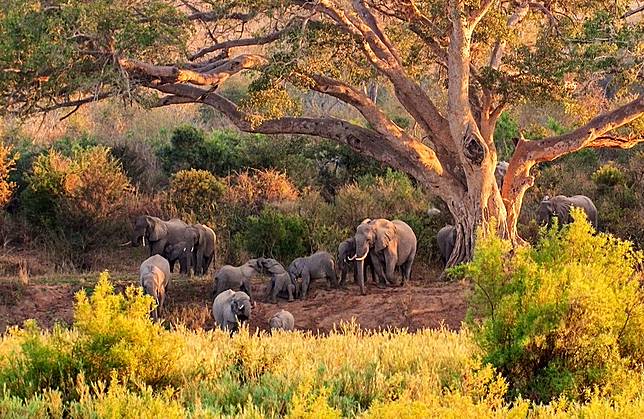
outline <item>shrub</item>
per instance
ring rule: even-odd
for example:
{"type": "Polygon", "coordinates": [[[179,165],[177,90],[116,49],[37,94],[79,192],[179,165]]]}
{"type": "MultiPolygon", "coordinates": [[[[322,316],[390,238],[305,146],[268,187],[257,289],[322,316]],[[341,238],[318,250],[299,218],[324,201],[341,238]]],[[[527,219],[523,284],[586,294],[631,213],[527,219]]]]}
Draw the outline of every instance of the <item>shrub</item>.
{"type": "Polygon", "coordinates": [[[260,214],[249,218],[247,227],[242,234],[243,246],[254,256],[265,256],[275,258],[287,266],[294,258],[309,254],[310,246],[305,235],[306,230],[303,219],[296,215],[285,214],[274,208],[268,207],[262,210],[260,214]]]}
{"type": "Polygon", "coordinates": [[[10,173],[14,169],[16,161],[19,157],[18,155],[14,154],[12,156],[12,147],[7,145],[0,141],[0,210],[4,208],[11,198],[16,185],[16,183],[9,180],[10,173]]]}
{"type": "Polygon", "coordinates": [[[508,112],[503,112],[497,121],[494,133],[494,140],[498,153],[499,160],[508,160],[511,156],[514,150],[513,139],[519,137],[519,129],[518,124],[508,112]]]}
{"type": "Polygon", "coordinates": [[[172,175],[170,182],[169,194],[172,203],[177,209],[180,215],[186,220],[203,223],[218,224],[219,212],[218,210],[219,202],[226,191],[226,185],[210,172],[203,170],[189,169],[191,170],[181,170],[172,175]]]}
{"type": "Polygon", "coordinates": [[[619,168],[615,166],[612,162],[603,165],[593,173],[592,178],[593,182],[599,186],[609,187],[613,187],[625,183],[625,176],[619,168]]]}
{"type": "Polygon", "coordinates": [[[42,230],[40,236],[52,242],[54,251],[76,266],[83,262],[83,256],[91,250],[112,244],[111,240],[123,234],[125,209],[132,192],[129,182],[117,160],[111,157],[109,149],[102,147],[74,150],[71,157],[66,157],[52,149],[47,154],[39,155],[35,160],[32,167],[32,173],[28,176],[29,188],[22,193],[21,200],[25,214],[32,224],[42,230]]]}
{"type": "Polygon", "coordinates": [[[642,253],[634,251],[631,244],[602,233],[595,234],[581,210],[574,210],[575,222],[559,231],[555,228],[543,233],[536,248],[521,248],[512,253],[509,243],[498,238],[493,234],[479,235],[473,261],[462,269],[475,286],[470,305],[469,322],[485,354],[485,359],[500,370],[509,381],[513,394],[541,401],[549,401],[561,395],[575,399],[589,397],[588,391],[595,388],[602,394],[619,394],[638,371],[644,360],[644,346],[640,338],[644,330],[644,309],[640,287],[641,273],[636,270],[643,257],[642,253]]]}

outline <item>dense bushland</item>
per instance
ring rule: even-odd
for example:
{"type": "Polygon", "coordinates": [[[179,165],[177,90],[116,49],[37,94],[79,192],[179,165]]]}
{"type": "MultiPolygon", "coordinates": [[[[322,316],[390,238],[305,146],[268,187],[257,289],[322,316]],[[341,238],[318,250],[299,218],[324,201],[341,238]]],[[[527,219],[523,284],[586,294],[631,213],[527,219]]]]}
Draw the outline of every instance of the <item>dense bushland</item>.
{"type": "Polygon", "coordinates": [[[585,400],[594,394],[613,396],[640,392],[644,351],[644,296],[642,290],[644,253],[634,250],[631,243],[603,233],[595,233],[581,210],[574,210],[575,223],[560,229],[543,230],[537,246],[520,248],[513,252],[509,243],[493,235],[479,236],[474,261],[458,270],[474,283],[474,290],[470,306],[470,322],[475,338],[484,353],[484,360],[495,366],[508,380],[512,394],[547,402],[562,395],[569,399],[585,400]]]}

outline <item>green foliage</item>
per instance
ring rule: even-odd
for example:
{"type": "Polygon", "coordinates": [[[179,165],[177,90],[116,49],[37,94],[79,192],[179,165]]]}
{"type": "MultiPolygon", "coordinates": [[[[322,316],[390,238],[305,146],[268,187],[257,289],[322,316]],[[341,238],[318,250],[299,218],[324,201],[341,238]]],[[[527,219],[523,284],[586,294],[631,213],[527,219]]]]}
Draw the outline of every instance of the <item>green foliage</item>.
{"type": "Polygon", "coordinates": [[[305,221],[297,215],[286,214],[270,207],[265,207],[258,216],[253,216],[249,218],[247,227],[241,236],[247,250],[253,255],[271,257],[280,261],[284,264],[288,264],[292,260],[297,257],[308,254],[310,247],[306,236],[305,221]]]}
{"type": "MultiPolygon", "coordinates": [[[[30,322],[25,329],[14,329],[0,341],[0,410],[3,416],[16,417],[27,414],[79,417],[97,416],[140,417],[209,417],[221,415],[263,417],[326,417],[355,416],[374,409],[374,416],[397,400],[433,404],[432,400],[444,399],[443,409],[457,409],[463,403],[482,412],[493,412],[507,390],[504,381],[491,368],[481,365],[475,345],[466,331],[459,333],[443,330],[366,332],[354,324],[344,324],[326,336],[303,333],[252,334],[245,328],[232,337],[221,331],[193,332],[180,327],[170,331],[151,321],[147,313],[152,306],[152,298],[142,295],[138,286],[116,294],[105,272],[90,296],[81,291],[77,296],[74,322],[70,330],[59,327],[48,333],[30,322]]],[[[405,408],[405,401],[396,405],[405,408]]]]}
{"type": "Polygon", "coordinates": [[[68,99],[78,93],[88,97],[108,91],[130,93],[131,88],[116,64],[115,55],[152,61],[177,59],[184,45],[186,32],[182,15],[176,8],[162,1],[154,0],[139,1],[135,8],[126,0],[98,0],[89,2],[60,0],[44,3],[32,0],[8,0],[0,5],[0,67],[8,70],[0,73],[0,86],[3,91],[22,91],[21,96],[3,95],[0,103],[5,111],[30,112],[35,107],[43,107],[53,104],[53,98],[64,96],[68,99]]]}
{"type": "Polygon", "coordinates": [[[602,233],[595,234],[582,211],[577,209],[573,214],[575,222],[559,231],[555,229],[544,232],[536,248],[521,248],[511,252],[511,245],[492,234],[479,235],[474,260],[462,270],[475,286],[470,305],[469,322],[488,362],[497,367],[509,381],[513,394],[541,401],[550,401],[562,395],[572,399],[586,399],[595,388],[602,395],[617,395],[630,391],[629,382],[639,373],[644,347],[639,339],[644,323],[644,309],[640,288],[641,272],[636,271],[643,260],[643,253],[634,251],[631,244],[602,233]]]}
{"type": "Polygon", "coordinates": [[[611,163],[607,164],[603,165],[593,173],[592,178],[593,182],[599,186],[609,187],[613,187],[625,183],[625,176],[620,169],[611,163]]]}
{"type": "Polygon", "coordinates": [[[123,219],[128,202],[131,197],[131,187],[118,161],[112,158],[108,149],[103,147],[92,147],[87,149],[79,148],[73,149],[69,158],[51,148],[48,153],[39,155],[34,160],[31,172],[28,176],[29,187],[21,193],[22,208],[27,219],[35,226],[41,229],[40,236],[45,239],[53,241],[53,249],[66,261],[78,266],[82,261],[85,252],[111,244],[110,240],[122,233],[123,219]]]}
{"type": "Polygon", "coordinates": [[[494,133],[494,140],[497,150],[499,160],[503,160],[508,161],[514,150],[513,139],[518,138],[519,134],[519,128],[517,123],[508,112],[503,112],[497,121],[494,133]]]}
{"type": "Polygon", "coordinates": [[[216,221],[219,212],[218,209],[220,202],[226,191],[226,185],[209,171],[192,169],[190,170],[182,170],[173,174],[170,180],[170,185],[169,192],[172,204],[174,205],[183,219],[190,220],[195,222],[219,224],[216,221]]]}

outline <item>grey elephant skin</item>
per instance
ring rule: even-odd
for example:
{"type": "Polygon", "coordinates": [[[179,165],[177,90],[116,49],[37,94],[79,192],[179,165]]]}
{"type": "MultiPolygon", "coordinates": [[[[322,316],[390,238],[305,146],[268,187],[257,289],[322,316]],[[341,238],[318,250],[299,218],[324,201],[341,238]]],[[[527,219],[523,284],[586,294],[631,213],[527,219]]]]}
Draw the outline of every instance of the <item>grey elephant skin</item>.
{"type": "Polygon", "coordinates": [[[395,282],[394,273],[398,266],[402,274],[402,286],[411,276],[411,270],[416,253],[417,245],[417,238],[411,227],[401,220],[375,219],[377,220],[366,220],[357,227],[355,236],[356,246],[356,254],[354,258],[358,263],[358,279],[362,295],[366,294],[364,283],[364,260],[369,256],[379,278],[383,278],[390,283],[395,282]],[[384,273],[383,270],[383,260],[384,262],[384,273]]]}
{"type": "Polygon", "coordinates": [[[569,197],[560,195],[550,198],[545,196],[538,207],[536,220],[539,225],[547,225],[549,228],[552,224],[552,218],[557,217],[560,226],[574,222],[573,221],[570,210],[574,207],[581,208],[585,213],[589,221],[596,230],[598,223],[598,214],[597,209],[591,199],[583,195],[577,195],[569,197]]]}
{"type": "Polygon", "coordinates": [[[449,259],[451,255],[455,245],[456,235],[456,228],[451,225],[447,225],[441,228],[437,234],[437,240],[439,249],[443,263],[446,264],[449,259]]]}
{"type": "Polygon", "coordinates": [[[179,241],[181,242],[166,245],[166,246],[162,255],[169,261],[170,271],[174,272],[174,265],[177,261],[180,267],[179,272],[181,274],[189,274],[191,269],[193,266],[193,253],[194,247],[189,241],[179,241]]]}
{"type": "Polygon", "coordinates": [[[211,264],[216,258],[216,234],[211,228],[203,224],[194,224],[188,228],[196,232],[196,241],[193,253],[193,266],[195,275],[206,275],[211,264]]]}
{"type": "Polygon", "coordinates": [[[289,303],[293,301],[297,289],[295,280],[290,275],[276,259],[262,257],[257,259],[257,264],[261,272],[270,276],[270,285],[267,292],[267,298],[273,303],[277,303],[277,296],[280,294],[287,294],[289,303]]]}
{"type": "MultiPolygon", "coordinates": [[[[357,282],[357,264],[359,263],[352,259],[356,253],[355,238],[352,237],[340,243],[338,250],[337,265],[340,271],[339,285],[342,286],[346,283],[346,277],[348,272],[352,270],[354,283],[357,282]]],[[[365,276],[369,277],[367,270],[371,271],[372,282],[376,282],[375,271],[370,259],[368,257],[365,261],[365,276]]]]}
{"type": "Polygon", "coordinates": [[[179,243],[186,240],[186,234],[188,225],[180,219],[173,219],[166,221],[156,217],[143,215],[136,218],[131,241],[131,245],[136,247],[140,245],[144,247],[149,246],[150,250],[150,256],[157,254],[163,254],[166,246],[179,243]]]}
{"type": "Polygon", "coordinates": [[[153,319],[157,320],[163,309],[171,274],[168,261],[163,257],[159,255],[153,255],[141,263],[140,268],[140,284],[144,290],[144,294],[152,296],[156,303],[156,308],[151,312],[153,319]]]}
{"type": "Polygon", "coordinates": [[[327,287],[337,286],[337,279],[335,269],[335,261],[332,255],[324,251],[318,251],[312,255],[305,257],[296,258],[288,267],[288,272],[294,284],[298,278],[302,278],[302,284],[301,299],[305,298],[312,280],[321,279],[325,279],[327,283],[327,287]]]}
{"type": "Polygon", "coordinates": [[[269,320],[269,327],[271,331],[276,330],[293,331],[294,329],[295,321],[293,315],[289,312],[282,309],[271,317],[269,320]]]}
{"type": "Polygon", "coordinates": [[[495,169],[495,177],[497,185],[499,189],[502,189],[503,183],[504,178],[507,172],[509,165],[509,163],[505,161],[499,161],[495,169]]]}
{"type": "Polygon", "coordinates": [[[239,291],[227,290],[216,296],[213,303],[212,310],[213,318],[217,327],[225,331],[229,331],[231,334],[238,331],[242,323],[250,320],[251,314],[251,305],[250,298],[245,292],[239,291]]]}
{"type": "Polygon", "coordinates": [[[257,259],[251,259],[244,264],[237,267],[229,265],[224,265],[215,273],[214,294],[216,296],[227,290],[240,290],[245,292],[250,297],[252,296],[251,285],[251,280],[254,275],[260,272],[257,263],[257,259]]]}

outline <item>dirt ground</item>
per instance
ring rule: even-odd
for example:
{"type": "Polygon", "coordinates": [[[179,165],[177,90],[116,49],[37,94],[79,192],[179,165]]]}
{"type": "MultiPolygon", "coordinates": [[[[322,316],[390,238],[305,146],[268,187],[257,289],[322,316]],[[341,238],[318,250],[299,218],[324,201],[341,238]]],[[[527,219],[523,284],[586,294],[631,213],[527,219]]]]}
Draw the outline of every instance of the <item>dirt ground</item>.
{"type": "MultiPolygon", "coordinates": [[[[466,308],[465,297],[469,287],[463,283],[436,282],[439,272],[417,268],[412,281],[403,287],[392,287],[381,289],[372,284],[367,284],[367,296],[360,295],[358,286],[350,283],[346,289],[327,289],[323,281],[312,283],[307,299],[290,303],[280,298],[277,304],[267,303],[265,296],[268,277],[257,277],[253,283],[253,297],[255,301],[250,326],[252,330],[268,328],[268,319],[282,308],[291,312],[295,317],[297,329],[325,333],[331,330],[342,321],[355,320],[362,328],[372,330],[391,327],[406,328],[412,331],[423,328],[437,328],[442,324],[451,329],[458,329],[465,316],[466,308]]],[[[0,334],[9,326],[20,325],[27,319],[35,319],[41,327],[51,328],[56,322],[71,323],[73,319],[73,305],[75,293],[84,288],[91,289],[98,278],[98,272],[77,274],[52,273],[52,268],[43,264],[36,255],[20,253],[9,255],[0,255],[0,334]]],[[[212,274],[201,278],[189,278],[174,274],[169,292],[164,317],[168,325],[182,324],[191,329],[210,329],[214,326],[211,315],[212,297],[212,274]]],[[[110,274],[117,290],[123,290],[128,285],[137,283],[138,262],[125,249],[118,262],[113,254],[99,262],[110,269],[110,274]]]]}
{"type": "MultiPolygon", "coordinates": [[[[296,328],[323,333],[330,331],[343,320],[348,321],[354,319],[363,329],[375,329],[392,327],[407,328],[412,331],[422,328],[437,328],[442,324],[451,329],[458,329],[465,315],[466,307],[464,298],[467,288],[464,284],[435,282],[417,279],[405,286],[382,289],[370,284],[366,296],[359,295],[359,288],[351,283],[347,289],[326,289],[323,283],[315,283],[307,299],[290,303],[280,299],[276,305],[265,302],[265,285],[268,280],[259,279],[253,285],[253,297],[256,301],[252,312],[251,329],[266,330],[270,316],[282,308],[291,312],[296,320],[296,328]]],[[[13,325],[21,325],[25,320],[33,318],[43,327],[52,327],[56,321],[72,323],[74,294],[82,288],[91,288],[98,274],[79,276],[67,276],[58,280],[50,278],[33,278],[27,285],[16,278],[0,278],[0,332],[13,325]]],[[[164,318],[171,324],[182,323],[192,329],[210,329],[214,326],[210,315],[212,282],[209,278],[195,279],[178,278],[173,281],[169,294],[164,318]]],[[[118,291],[136,282],[135,278],[119,279],[119,275],[112,275],[118,291]]]]}

